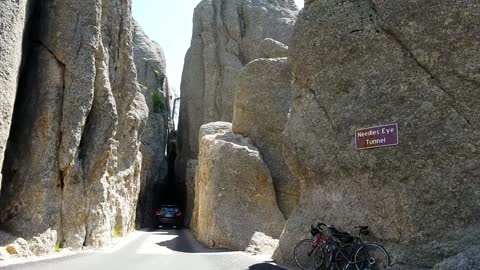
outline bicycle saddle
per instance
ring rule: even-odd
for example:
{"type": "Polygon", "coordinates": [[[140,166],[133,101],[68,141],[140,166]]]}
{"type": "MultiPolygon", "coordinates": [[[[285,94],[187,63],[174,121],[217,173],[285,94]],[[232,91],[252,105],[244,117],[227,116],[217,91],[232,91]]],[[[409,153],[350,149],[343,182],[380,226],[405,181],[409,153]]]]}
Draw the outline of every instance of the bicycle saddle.
{"type": "Polygon", "coordinates": [[[359,233],[363,235],[368,235],[369,233],[368,226],[358,226],[355,228],[359,228],[359,233]]]}

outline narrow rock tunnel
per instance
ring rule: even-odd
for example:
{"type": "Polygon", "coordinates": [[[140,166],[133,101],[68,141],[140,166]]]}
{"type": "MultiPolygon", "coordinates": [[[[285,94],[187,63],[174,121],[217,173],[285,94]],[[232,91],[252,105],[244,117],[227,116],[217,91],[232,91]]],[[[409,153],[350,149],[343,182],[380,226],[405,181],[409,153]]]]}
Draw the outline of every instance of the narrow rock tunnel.
{"type": "Polygon", "coordinates": [[[145,188],[144,194],[140,193],[139,200],[137,207],[137,212],[136,223],[138,228],[150,228],[155,227],[158,225],[155,219],[155,212],[160,209],[164,205],[175,205],[179,207],[183,213],[185,208],[184,199],[184,190],[181,185],[177,183],[175,171],[176,149],[176,131],[171,131],[169,137],[166,149],[166,164],[167,172],[165,176],[152,183],[147,183],[148,188],[145,188]]]}

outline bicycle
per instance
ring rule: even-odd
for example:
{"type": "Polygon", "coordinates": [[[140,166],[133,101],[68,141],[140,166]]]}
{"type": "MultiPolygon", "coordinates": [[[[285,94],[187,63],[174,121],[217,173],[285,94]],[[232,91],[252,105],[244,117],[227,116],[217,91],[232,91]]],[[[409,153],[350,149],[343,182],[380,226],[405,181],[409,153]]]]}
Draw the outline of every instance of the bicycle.
{"type": "Polygon", "coordinates": [[[296,263],[301,269],[306,270],[314,269],[316,270],[320,270],[325,263],[325,259],[321,255],[317,253],[319,246],[322,250],[329,239],[322,233],[321,225],[322,223],[318,223],[315,227],[311,224],[310,233],[313,237],[313,239],[311,238],[304,239],[297,243],[294,249],[294,258],[296,263]],[[318,265],[318,268],[313,266],[318,265]]]}
{"type": "MultiPolygon", "coordinates": [[[[359,233],[356,238],[348,233],[339,231],[332,226],[328,226],[322,223],[321,222],[318,226],[321,231],[323,226],[328,229],[328,240],[321,249],[316,250],[314,257],[319,257],[324,260],[326,257],[330,257],[330,264],[323,269],[332,269],[334,264],[337,270],[349,270],[353,269],[360,270],[374,270],[385,269],[390,266],[390,259],[387,251],[381,245],[374,243],[364,243],[360,235],[369,235],[368,226],[357,226],[359,233]]],[[[315,270],[317,266],[314,259],[313,261],[315,270]]],[[[322,262],[319,267],[326,265],[322,262]]]]}

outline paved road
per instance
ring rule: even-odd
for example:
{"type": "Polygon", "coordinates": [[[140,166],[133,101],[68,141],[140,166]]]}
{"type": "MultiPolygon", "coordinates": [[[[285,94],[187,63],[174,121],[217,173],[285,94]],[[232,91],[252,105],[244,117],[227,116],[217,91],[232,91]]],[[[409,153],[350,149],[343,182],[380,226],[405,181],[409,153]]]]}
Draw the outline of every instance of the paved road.
{"type": "Polygon", "coordinates": [[[56,270],[60,269],[71,270],[93,270],[97,269],[106,270],[149,270],[153,269],[158,270],[185,270],[189,269],[202,270],[283,270],[283,268],[276,266],[264,261],[258,257],[251,256],[241,252],[231,252],[223,250],[213,250],[207,249],[200,245],[192,236],[188,230],[160,230],[152,232],[142,232],[140,236],[122,247],[109,251],[102,251],[58,259],[55,259],[16,266],[12,266],[4,268],[11,270],[15,269],[30,270],[56,270]]]}

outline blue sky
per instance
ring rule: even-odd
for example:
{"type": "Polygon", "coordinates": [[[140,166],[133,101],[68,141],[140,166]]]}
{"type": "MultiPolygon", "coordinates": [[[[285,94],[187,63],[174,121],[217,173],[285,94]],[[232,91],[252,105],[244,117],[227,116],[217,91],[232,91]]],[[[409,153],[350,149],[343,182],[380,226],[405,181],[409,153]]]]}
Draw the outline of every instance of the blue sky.
{"type": "MultiPolygon", "coordinates": [[[[139,23],[150,38],[158,42],[162,47],[165,53],[167,62],[167,74],[171,86],[179,93],[182,72],[185,53],[189,47],[191,38],[193,10],[200,0],[133,0],[133,16],[139,23]]],[[[304,0],[294,0],[302,8],[304,0]]]]}

